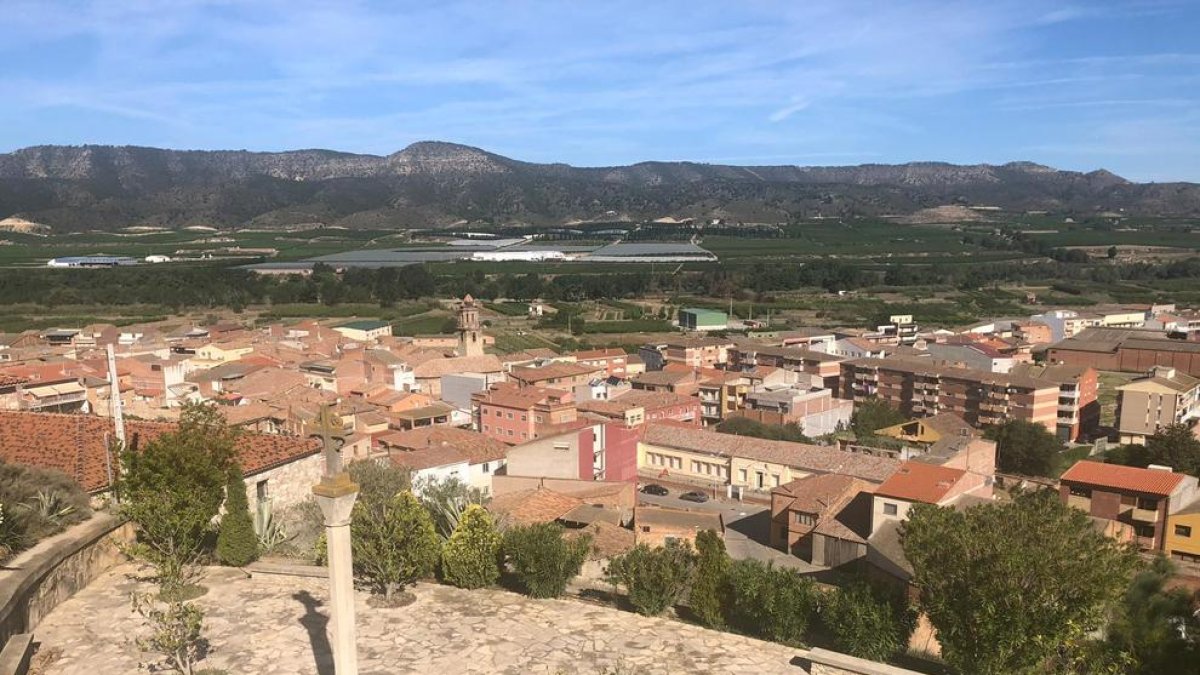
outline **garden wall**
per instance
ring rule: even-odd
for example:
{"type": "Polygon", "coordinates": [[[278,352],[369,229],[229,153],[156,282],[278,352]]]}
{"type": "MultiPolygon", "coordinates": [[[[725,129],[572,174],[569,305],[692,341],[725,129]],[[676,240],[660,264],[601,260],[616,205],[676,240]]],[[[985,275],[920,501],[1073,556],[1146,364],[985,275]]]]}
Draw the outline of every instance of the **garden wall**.
{"type": "Polygon", "coordinates": [[[7,562],[0,573],[0,645],[5,644],[13,635],[32,632],[43,617],[103,573],[126,559],[119,549],[120,545],[132,542],[134,530],[132,525],[112,515],[97,513],[90,519],[40,543],[7,562]]]}

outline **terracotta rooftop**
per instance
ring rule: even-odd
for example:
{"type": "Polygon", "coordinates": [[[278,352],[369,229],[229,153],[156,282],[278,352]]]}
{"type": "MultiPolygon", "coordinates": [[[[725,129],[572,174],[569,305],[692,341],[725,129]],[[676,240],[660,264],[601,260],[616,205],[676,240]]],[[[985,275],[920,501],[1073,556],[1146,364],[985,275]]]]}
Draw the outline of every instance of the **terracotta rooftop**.
{"type": "Polygon", "coordinates": [[[598,371],[596,367],[582,364],[563,362],[555,362],[539,367],[529,367],[519,366],[512,369],[509,375],[512,379],[528,383],[533,383],[589,375],[598,371]]]}
{"type": "Polygon", "coordinates": [[[1080,460],[1061,475],[1061,481],[1147,494],[1169,496],[1185,478],[1185,474],[1162,470],[1148,469],[1084,460],[1080,460]]]}
{"type": "Polygon", "coordinates": [[[378,435],[378,441],[389,446],[409,450],[416,450],[433,447],[450,447],[468,459],[469,463],[475,464],[502,459],[506,457],[509,446],[502,442],[475,431],[450,427],[439,427],[435,426],[403,431],[394,431],[378,435]]]}
{"type": "Polygon", "coordinates": [[[504,516],[519,524],[534,524],[554,521],[582,504],[582,500],[541,487],[531,490],[523,490],[495,496],[486,507],[494,513],[504,516]]]}
{"type": "Polygon", "coordinates": [[[965,475],[965,471],[912,460],[906,462],[889,478],[875,490],[875,494],[915,502],[931,504],[938,504],[945,499],[956,483],[965,475]]]}
{"type": "Polygon", "coordinates": [[[495,355],[486,354],[477,356],[449,357],[437,357],[424,361],[413,366],[414,376],[419,379],[438,377],[449,374],[467,373],[476,372],[483,373],[500,372],[504,369],[495,355]]]}
{"type": "Polygon", "coordinates": [[[591,550],[588,558],[592,560],[607,559],[626,552],[635,546],[635,534],[629,529],[601,520],[592,523],[584,528],[574,529],[568,529],[563,535],[568,538],[573,538],[587,535],[591,535],[591,550]]]}
{"type": "Polygon", "coordinates": [[[387,456],[390,462],[395,466],[404,468],[414,471],[446,466],[463,462],[468,462],[468,458],[456,449],[448,446],[434,446],[413,450],[403,450],[390,452],[387,456]]]}
{"type": "MultiPolygon", "coordinates": [[[[21,412],[0,412],[0,459],[6,462],[61,470],[73,478],[88,492],[102,491],[108,488],[108,442],[116,437],[112,421],[98,416],[21,412]]],[[[320,448],[316,440],[285,436],[247,433],[241,436],[236,447],[243,472],[248,476],[268,470],[317,453],[320,448]]],[[[126,432],[129,443],[143,445],[164,433],[175,430],[176,424],[126,420],[126,432]]]]}
{"type": "Polygon", "coordinates": [[[830,447],[783,441],[777,441],[727,434],[680,425],[655,422],[647,425],[643,439],[644,443],[724,457],[735,457],[785,465],[816,473],[841,473],[874,482],[883,482],[900,466],[899,460],[843,451],[830,447]]]}
{"type": "Polygon", "coordinates": [[[724,533],[724,526],[722,517],[720,513],[709,511],[696,511],[645,505],[639,505],[635,512],[635,533],[637,528],[645,526],[690,529],[696,532],[704,530],[712,530],[719,533],[724,533]]]}

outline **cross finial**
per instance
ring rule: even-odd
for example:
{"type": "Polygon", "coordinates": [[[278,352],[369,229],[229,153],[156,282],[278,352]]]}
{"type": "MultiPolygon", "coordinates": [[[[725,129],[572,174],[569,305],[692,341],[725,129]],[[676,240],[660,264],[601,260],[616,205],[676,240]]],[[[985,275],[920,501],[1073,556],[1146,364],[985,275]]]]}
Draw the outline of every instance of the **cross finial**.
{"type": "Polygon", "coordinates": [[[317,428],[321,437],[325,462],[325,478],[331,478],[341,473],[342,468],[341,445],[345,442],[341,434],[343,427],[340,417],[334,412],[332,404],[326,403],[321,405],[317,420],[317,428]]]}

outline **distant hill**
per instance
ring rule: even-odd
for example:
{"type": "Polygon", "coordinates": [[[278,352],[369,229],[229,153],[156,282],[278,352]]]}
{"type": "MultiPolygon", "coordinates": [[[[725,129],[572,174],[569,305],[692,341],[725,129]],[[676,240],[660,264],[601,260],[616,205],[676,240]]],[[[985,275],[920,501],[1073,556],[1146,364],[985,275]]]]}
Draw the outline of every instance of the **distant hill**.
{"type": "Polygon", "coordinates": [[[315,150],[263,153],[240,151],[182,151],[122,146],[36,146],[0,155],[0,219],[13,216],[64,231],[132,226],[244,225],[277,226],[311,223],[357,227],[429,227],[461,221],[550,224],[589,219],[689,217],[776,222],[794,217],[905,214],[943,205],[989,205],[1011,210],[1050,210],[1083,214],[1114,211],[1146,216],[1200,216],[1200,185],[1186,183],[1136,184],[1103,170],[1086,173],[1063,171],[1027,162],[964,166],[933,162],[839,167],[760,166],[750,167],[678,162],[645,162],[629,166],[592,168],[522,162],[471,147],[441,142],[419,142],[387,157],[315,150]]]}

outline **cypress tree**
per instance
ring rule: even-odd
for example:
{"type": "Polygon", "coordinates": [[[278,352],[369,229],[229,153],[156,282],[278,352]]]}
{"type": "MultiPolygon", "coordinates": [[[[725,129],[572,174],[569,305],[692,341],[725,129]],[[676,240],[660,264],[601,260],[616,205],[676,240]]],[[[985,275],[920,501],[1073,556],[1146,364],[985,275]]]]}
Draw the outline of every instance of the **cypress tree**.
{"type": "Polygon", "coordinates": [[[221,520],[217,541],[216,553],[219,560],[226,565],[238,567],[246,565],[258,558],[258,540],[248,506],[243,476],[241,470],[235,465],[229,472],[226,489],[225,513],[221,520]]]}

